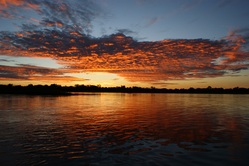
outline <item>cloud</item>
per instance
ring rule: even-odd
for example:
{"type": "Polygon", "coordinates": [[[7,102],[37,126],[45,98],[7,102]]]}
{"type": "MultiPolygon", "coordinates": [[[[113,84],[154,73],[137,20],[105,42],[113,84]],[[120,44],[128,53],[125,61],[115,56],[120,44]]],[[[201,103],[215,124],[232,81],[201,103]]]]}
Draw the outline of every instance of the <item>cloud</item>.
{"type": "Polygon", "coordinates": [[[23,0],[0,0],[0,3],[3,7],[7,8],[5,7],[9,7],[9,5],[19,6],[23,4],[25,1],[23,0]]]}
{"type": "Polygon", "coordinates": [[[19,74],[14,71],[5,70],[1,69],[0,72],[0,80],[3,80],[8,79],[6,80],[13,79],[28,79],[28,77],[24,76],[17,75],[19,74]]]}
{"type": "Polygon", "coordinates": [[[129,36],[134,36],[134,34],[138,34],[137,33],[129,29],[119,29],[118,28],[117,33],[123,34],[129,36]]]}
{"type": "Polygon", "coordinates": [[[151,26],[157,22],[159,21],[159,17],[152,17],[154,18],[150,18],[146,24],[145,27],[147,27],[151,26]]]}
{"type": "Polygon", "coordinates": [[[0,58],[0,62],[13,62],[13,60],[1,59],[0,58]]]}
{"type": "Polygon", "coordinates": [[[79,78],[63,75],[66,74],[68,71],[64,69],[55,69],[42,67],[38,66],[22,64],[17,64],[17,66],[8,66],[0,65],[0,80],[10,80],[8,79],[17,80],[54,80],[61,81],[59,80],[72,81],[85,81],[87,80],[79,78]]]}
{"type": "Polygon", "coordinates": [[[34,13],[32,16],[36,16],[38,20],[34,21],[34,18],[29,18],[30,22],[26,22],[20,25],[19,25],[21,29],[26,30],[32,30],[49,29],[72,30],[80,32],[88,35],[91,31],[92,27],[91,21],[102,12],[101,8],[92,1],[90,0],[86,0],[82,1],[78,0],[57,0],[53,1],[49,0],[12,0],[8,1],[2,0],[0,2],[1,7],[0,8],[0,17],[5,18],[23,18],[27,21],[27,15],[23,14],[28,10],[34,13]]]}
{"type": "MultiPolygon", "coordinates": [[[[67,73],[80,72],[105,72],[114,73],[131,81],[137,81],[150,82],[170,80],[179,80],[193,78],[219,77],[234,72],[238,72],[249,68],[249,53],[240,48],[245,42],[242,35],[238,35],[236,31],[223,39],[219,40],[197,39],[188,39],[166,40],[151,42],[139,42],[121,33],[114,34],[100,38],[93,38],[77,31],[66,31],[45,29],[38,31],[22,31],[13,33],[7,32],[0,32],[0,55],[17,56],[42,57],[49,57],[54,59],[67,68],[67,73]]],[[[31,71],[43,75],[49,75],[52,71],[52,75],[61,75],[60,70],[55,71],[22,65],[22,75],[27,75],[31,71]]],[[[124,29],[119,32],[124,32],[124,29]]]]}
{"type": "Polygon", "coordinates": [[[30,65],[21,64],[17,64],[17,66],[8,66],[0,65],[0,71],[6,71],[6,73],[10,73],[15,72],[16,74],[16,75],[28,78],[29,77],[35,75],[59,75],[63,74],[62,72],[55,69],[53,69],[42,67],[30,65]]]}
{"type": "Polygon", "coordinates": [[[240,28],[236,29],[230,32],[230,36],[234,37],[235,38],[241,38],[242,41],[243,39],[242,47],[241,45],[242,49],[243,49],[248,52],[249,52],[249,28],[240,28]]]}

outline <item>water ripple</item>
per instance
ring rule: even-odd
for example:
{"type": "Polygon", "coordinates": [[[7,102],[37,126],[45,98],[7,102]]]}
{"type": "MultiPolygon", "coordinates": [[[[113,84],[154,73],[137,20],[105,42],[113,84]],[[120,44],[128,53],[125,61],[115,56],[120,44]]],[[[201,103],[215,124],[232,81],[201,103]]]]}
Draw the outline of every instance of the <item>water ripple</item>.
{"type": "Polygon", "coordinates": [[[41,97],[13,96],[8,98],[0,97],[0,149],[1,165],[114,165],[233,165],[237,164],[244,165],[249,161],[247,154],[249,154],[249,125],[248,113],[249,107],[247,103],[249,96],[243,95],[211,95],[149,94],[126,94],[122,95],[116,94],[91,95],[58,97],[41,97]]]}

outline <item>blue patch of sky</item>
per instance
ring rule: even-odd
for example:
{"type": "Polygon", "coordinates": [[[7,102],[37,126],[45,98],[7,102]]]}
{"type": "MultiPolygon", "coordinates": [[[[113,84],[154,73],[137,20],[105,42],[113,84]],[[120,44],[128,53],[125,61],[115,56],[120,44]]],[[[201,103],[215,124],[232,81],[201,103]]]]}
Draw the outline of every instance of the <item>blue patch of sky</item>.
{"type": "Polygon", "coordinates": [[[116,32],[117,29],[129,29],[137,33],[137,37],[146,40],[150,40],[177,39],[181,38],[186,39],[204,38],[211,39],[220,39],[228,34],[232,30],[238,28],[248,27],[249,23],[247,20],[246,13],[249,14],[248,9],[249,1],[237,0],[239,1],[216,1],[212,0],[194,1],[158,1],[160,0],[152,1],[114,1],[106,0],[105,9],[110,12],[110,17],[105,19],[101,18],[97,19],[93,23],[94,27],[92,35],[99,37],[103,35],[108,35],[116,32]],[[223,2],[221,6],[221,2],[223,2]]]}
{"type": "Polygon", "coordinates": [[[12,66],[19,66],[20,64],[25,65],[30,65],[42,67],[55,68],[62,68],[63,66],[57,63],[57,61],[50,58],[40,58],[22,57],[16,57],[0,55],[0,63],[1,65],[12,66]]]}

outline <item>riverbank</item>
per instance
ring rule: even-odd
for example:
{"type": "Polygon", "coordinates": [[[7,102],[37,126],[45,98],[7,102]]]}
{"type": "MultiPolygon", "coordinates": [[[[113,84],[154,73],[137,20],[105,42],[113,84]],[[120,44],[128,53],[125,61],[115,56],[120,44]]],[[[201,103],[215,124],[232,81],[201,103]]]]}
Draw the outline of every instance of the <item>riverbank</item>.
{"type": "Polygon", "coordinates": [[[204,88],[199,88],[179,89],[175,89],[157,88],[153,87],[149,88],[137,87],[136,86],[130,87],[121,86],[113,87],[105,87],[90,85],[83,85],[67,86],[63,86],[55,84],[47,85],[30,85],[26,86],[16,85],[8,84],[10,85],[0,85],[0,94],[16,94],[37,95],[74,95],[76,94],[72,92],[101,92],[122,93],[185,93],[206,94],[249,94],[249,88],[243,88],[237,87],[228,89],[220,88],[213,88],[209,86],[210,87],[204,88]]]}

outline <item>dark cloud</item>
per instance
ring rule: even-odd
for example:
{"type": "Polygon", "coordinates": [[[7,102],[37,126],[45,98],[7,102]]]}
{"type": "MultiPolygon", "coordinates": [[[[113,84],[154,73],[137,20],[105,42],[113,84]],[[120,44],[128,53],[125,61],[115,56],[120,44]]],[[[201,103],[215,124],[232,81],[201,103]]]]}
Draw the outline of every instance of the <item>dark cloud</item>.
{"type": "Polygon", "coordinates": [[[47,68],[43,67],[36,66],[23,64],[17,64],[17,66],[8,66],[0,65],[0,71],[4,71],[13,72],[17,73],[17,75],[27,77],[35,75],[62,75],[63,73],[63,72],[56,69],[47,68]]]}
{"type": "Polygon", "coordinates": [[[119,33],[129,36],[134,36],[136,33],[137,35],[137,33],[129,29],[119,29],[118,28],[117,33],[119,33]]]}
{"type": "Polygon", "coordinates": [[[13,60],[1,59],[0,58],[0,62],[15,62],[13,60]]]}
{"type": "Polygon", "coordinates": [[[87,81],[87,79],[79,78],[74,77],[65,75],[65,74],[69,72],[67,69],[55,69],[37,66],[31,65],[21,64],[17,64],[17,66],[8,66],[0,65],[0,80],[7,80],[11,79],[16,80],[43,80],[41,81],[48,80],[53,80],[62,81],[60,80],[69,81],[87,81]]]}
{"type": "MultiPolygon", "coordinates": [[[[81,33],[88,34],[91,32],[92,26],[91,21],[97,16],[101,13],[101,8],[93,2],[95,1],[87,0],[82,1],[80,0],[53,0],[55,1],[47,0],[16,0],[8,1],[2,0],[4,1],[0,1],[0,5],[2,5],[0,9],[0,17],[5,18],[24,18],[27,20],[27,16],[23,16],[24,10],[29,10],[35,13],[34,16],[39,15],[41,19],[34,22],[31,22],[20,25],[20,28],[24,30],[37,30],[51,28],[49,29],[72,30],[77,31],[81,33]]],[[[32,15],[29,19],[32,20],[32,15]]]]}
{"type": "MultiPolygon", "coordinates": [[[[9,79],[25,79],[25,80],[29,78],[26,76],[20,75],[19,76],[17,72],[13,71],[5,70],[1,69],[0,72],[0,80],[9,79]]],[[[2,68],[1,65],[0,68],[2,68]]]]}
{"type": "Polygon", "coordinates": [[[245,51],[249,52],[249,28],[238,28],[240,29],[236,29],[230,33],[235,36],[237,35],[240,36],[243,40],[242,47],[245,51]]]}

